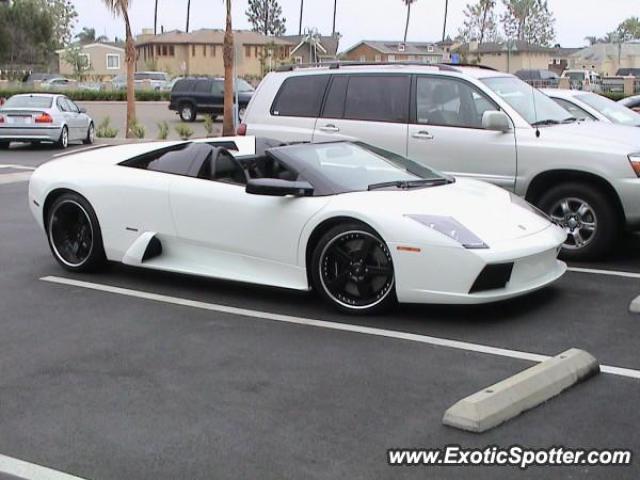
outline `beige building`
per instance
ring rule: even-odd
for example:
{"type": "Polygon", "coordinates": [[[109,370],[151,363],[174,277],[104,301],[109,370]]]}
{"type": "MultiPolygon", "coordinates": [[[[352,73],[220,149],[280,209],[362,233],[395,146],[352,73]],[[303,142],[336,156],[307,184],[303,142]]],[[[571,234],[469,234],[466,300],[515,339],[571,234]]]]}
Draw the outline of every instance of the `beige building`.
{"type": "Polygon", "coordinates": [[[419,62],[427,64],[442,63],[444,51],[434,43],[424,42],[408,42],[404,45],[402,42],[382,41],[373,41],[365,40],[355,45],[344,52],[340,56],[341,60],[364,62],[401,62],[406,61],[419,62]]]}
{"type": "MultiPolygon", "coordinates": [[[[102,80],[108,80],[118,75],[126,73],[125,50],[118,46],[106,43],[94,43],[80,46],[81,50],[81,55],[86,57],[86,76],[102,80]]],[[[59,70],[60,75],[70,76],[76,73],[72,65],[66,62],[65,57],[66,50],[59,50],[55,52],[58,56],[59,70]]]]}
{"type": "MultiPolygon", "coordinates": [[[[136,38],[137,71],[150,70],[163,71],[173,75],[201,75],[222,76],[224,72],[223,53],[224,31],[219,29],[203,29],[188,33],[173,31],[157,35],[146,32],[136,38]]],[[[237,74],[243,77],[259,77],[263,75],[265,68],[274,67],[282,63],[286,63],[291,50],[295,45],[288,41],[278,38],[266,36],[256,32],[240,30],[234,32],[237,74]]]]}
{"type": "Polygon", "coordinates": [[[635,69],[640,68],[640,42],[628,42],[623,44],[603,43],[598,43],[586,48],[582,49],[570,56],[569,61],[569,68],[574,69],[578,69],[593,70],[603,76],[613,76],[617,75],[619,69],[635,69]]]}
{"type": "Polygon", "coordinates": [[[516,41],[512,42],[489,42],[479,45],[475,41],[458,48],[458,52],[462,54],[463,60],[467,63],[478,63],[508,73],[514,73],[520,70],[541,69],[554,71],[559,74],[567,67],[570,55],[579,50],[568,48],[552,48],[533,45],[523,41],[516,41]]]}

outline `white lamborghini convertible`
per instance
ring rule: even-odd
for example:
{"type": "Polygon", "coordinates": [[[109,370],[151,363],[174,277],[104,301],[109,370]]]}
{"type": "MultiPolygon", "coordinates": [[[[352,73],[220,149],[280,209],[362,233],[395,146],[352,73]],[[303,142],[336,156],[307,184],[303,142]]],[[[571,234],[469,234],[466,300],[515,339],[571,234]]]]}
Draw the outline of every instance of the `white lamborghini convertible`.
{"type": "Polygon", "coordinates": [[[500,188],[481,182],[448,177],[397,155],[362,143],[344,142],[282,145],[270,140],[248,137],[232,137],[199,141],[124,145],[75,154],[42,165],[31,177],[28,200],[34,216],[46,234],[55,259],[67,270],[78,272],[97,269],[108,260],[141,267],[302,290],[314,289],[337,308],[350,312],[369,312],[399,302],[472,304],[502,300],[542,288],[562,276],[567,267],[556,258],[566,233],[530,204],[500,188]]]}

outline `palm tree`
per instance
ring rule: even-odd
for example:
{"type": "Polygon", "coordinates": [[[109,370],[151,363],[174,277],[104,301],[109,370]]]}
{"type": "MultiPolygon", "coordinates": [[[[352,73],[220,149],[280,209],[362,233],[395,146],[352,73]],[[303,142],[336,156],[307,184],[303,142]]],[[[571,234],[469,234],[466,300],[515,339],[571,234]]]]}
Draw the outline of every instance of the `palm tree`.
{"type": "Polygon", "coordinates": [[[223,136],[230,136],[234,135],[233,107],[234,80],[233,75],[234,51],[234,40],[232,27],[231,0],[224,0],[226,5],[226,23],[223,48],[223,57],[225,77],[224,80],[224,108],[223,131],[223,136]]]}
{"type": "Polygon", "coordinates": [[[132,128],[135,123],[136,113],[134,78],[136,55],[134,40],[132,33],[128,12],[130,6],[131,0],[102,0],[114,16],[119,16],[123,18],[125,24],[126,40],[126,54],[125,54],[127,66],[127,104],[126,135],[127,138],[134,138],[132,128]]]}
{"type": "Polygon", "coordinates": [[[418,0],[401,0],[406,4],[407,8],[407,13],[405,29],[403,44],[406,44],[407,40],[408,31],[410,18],[411,6],[411,5],[417,1],[418,0]]]}
{"type": "Polygon", "coordinates": [[[95,28],[83,27],[82,31],[77,34],[76,37],[80,43],[80,44],[84,45],[94,43],[99,43],[107,41],[108,39],[104,34],[96,38],[96,32],[95,28]]]}

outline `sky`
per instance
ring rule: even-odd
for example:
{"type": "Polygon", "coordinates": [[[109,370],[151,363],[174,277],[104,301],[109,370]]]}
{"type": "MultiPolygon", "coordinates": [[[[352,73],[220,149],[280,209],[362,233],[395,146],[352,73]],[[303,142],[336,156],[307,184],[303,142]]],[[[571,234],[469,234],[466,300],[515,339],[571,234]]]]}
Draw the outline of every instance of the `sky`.
{"type": "MultiPolygon", "coordinates": [[[[630,16],[640,16],[640,0],[548,0],[549,5],[556,18],[557,42],[564,47],[577,47],[585,45],[584,37],[592,35],[601,36],[614,29],[621,21],[630,16]]],[[[362,40],[401,40],[404,32],[406,9],[402,0],[338,0],[337,29],[342,35],[340,50],[344,50],[362,40]]],[[[415,41],[431,41],[441,39],[445,0],[418,0],[413,4],[408,39],[415,41]]],[[[121,20],[113,18],[104,6],[102,0],[72,0],[79,14],[77,30],[85,26],[95,28],[98,34],[124,38],[124,28],[121,20]]],[[[191,0],[191,29],[204,28],[224,28],[224,0],[191,0]]],[[[333,0],[304,0],[303,27],[317,28],[322,34],[330,34],[332,27],[333,0]]],[[[165,30],[185,29],[187,0],[159,0],[159,24],[164,26],[165,30]]],[[[134,32],[139,33],[144,28],[153,28],[154,0],[131,0],[131,21],[134,32]]],[[[287,34],[298,34],[300,0],[278,0],[286,17],[287,34]]],[[[463,11],[469,0],[449,0],[448,35],[455,36],[464,19],[463,11]]],[[[235,29],[246,29],[250,28],[245,16],[248,0],[233,0],[233,24],[235,29]]]]}

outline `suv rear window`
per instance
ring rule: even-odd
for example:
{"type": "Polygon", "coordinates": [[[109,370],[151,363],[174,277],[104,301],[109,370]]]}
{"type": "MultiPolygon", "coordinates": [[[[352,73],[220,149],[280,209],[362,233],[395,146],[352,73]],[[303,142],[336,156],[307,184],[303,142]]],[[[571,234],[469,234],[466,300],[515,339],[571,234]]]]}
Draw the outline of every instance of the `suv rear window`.
{"type": "Polygon", "coordinates": [[[311,75],[307,76],[297,76],[286,79],[280,89],[271,108],[271,114],[278,116],[311,117],[318,117],[320,112],[322,101],[326,87],[330,77],[329,75],[311,75]]]}

